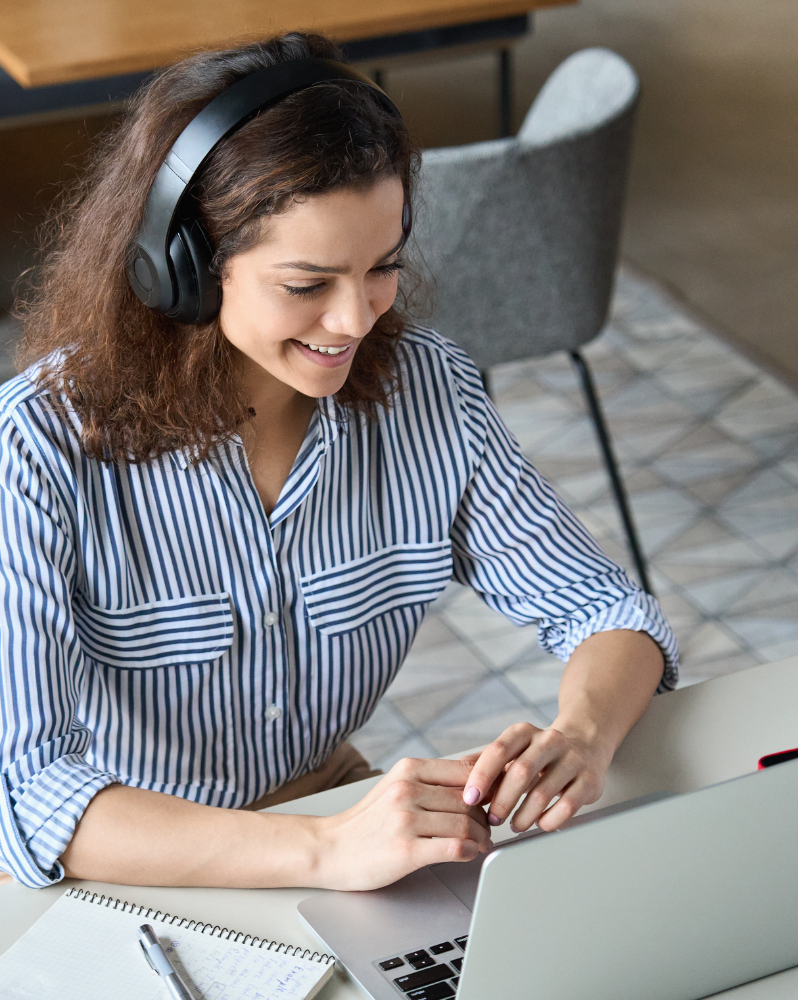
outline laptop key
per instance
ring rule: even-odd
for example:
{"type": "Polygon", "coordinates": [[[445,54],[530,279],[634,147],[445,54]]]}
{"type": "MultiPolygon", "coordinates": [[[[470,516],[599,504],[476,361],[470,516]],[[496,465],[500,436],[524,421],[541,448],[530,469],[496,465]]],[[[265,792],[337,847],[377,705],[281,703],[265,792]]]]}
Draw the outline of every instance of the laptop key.
{"type": "Polygon", "coordinates": [[[451,942],[445,941],[430,947],[429,950],[433,955],[441,954],[453,950],[454,946],[451,942]]]}
{"type": "Polygon", "coordinates": [[[449,1000],[455,996],[455,989],[448,983],[442,982],[412,992],[406,995],[412,1000],[449,1000]]]}
{"type": "Polygon", "coordinates": [[[461,972],[464,959],[462,958],[456,958],[450,960],[452,966],[458,973],[461,972]]]}
{"type": "Polygon", "coordinates": [[[405,993],[422,988],[452,977],[453,973],[448,965],[442,964],[427,968],[398,978],[393,981],[396,986],[405,993]]]}
{"type": "Polygon", "coordinates": [[[379,963],[379,968],[385,971],[388,971],[402,966],[405,964],[402,958],[396,957],[379,963]]]}
{"type": "Polygon", "coordinates": [[[466,950],[466,946],[468,938],[468,935],[464,935],[464,936],[456,938],[455,939],[456,944],[464,951],[466,950]]]}
{"type": "Polygon", "coordinates": [[[422,969],[434,965],[434,961],[430,956],[427,951],[422,949],[408,954],[404,956],[408,963],[415,969],[422,969]]]}
{"type": "Polygon", "coordinates": [[[452,979],[451,982],[452,987],[456,989],[458,986],[460,977],[459,976],[452,979]]]}

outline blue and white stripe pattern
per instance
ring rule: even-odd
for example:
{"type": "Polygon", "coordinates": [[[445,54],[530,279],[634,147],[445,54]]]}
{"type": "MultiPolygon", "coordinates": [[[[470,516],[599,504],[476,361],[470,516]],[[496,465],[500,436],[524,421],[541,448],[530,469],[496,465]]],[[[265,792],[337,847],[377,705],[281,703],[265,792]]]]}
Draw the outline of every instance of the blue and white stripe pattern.
{"type": "Polygon", "coordinates": [[[0,595],[2,602],[0,705],[0,867],[30,886],[43,886],[63,877],[59,857],[93,794],[115,781],[217,806],[238,808],[319,765],[343,739],[366,722],[407,654],[426,609],[453,575],[520,626],[539,621],[542,645],[563,659],[591,632],[620,628],[648,631],[667,654],[663,689],[676,682],[676,641],[655,600],[640,591],[600,549],[522,455],[483,392],[479,374],[459,349],[430,331],[410,330],[403,339],[404,390],[389,413],[373,424],[355,416],[339,423],[319,408],[274,511],[267,517],[255,489],[239,439],[219,446],[205,463],[175,451],[143,465],[101,464],[80,452],[78,418],[59,416],[48,397],[23,374],[0,389],[0,595]]]}

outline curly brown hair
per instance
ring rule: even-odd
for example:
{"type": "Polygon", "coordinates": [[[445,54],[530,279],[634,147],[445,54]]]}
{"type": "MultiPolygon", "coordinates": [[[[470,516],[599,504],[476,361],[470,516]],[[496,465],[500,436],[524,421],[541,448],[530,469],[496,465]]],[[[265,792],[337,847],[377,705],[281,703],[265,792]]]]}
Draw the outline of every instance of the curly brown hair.
{"type": "MultiPolygon", "coordinates": [[[[221,331],[218,319],[203,326],[184,326],[147,310],[131,291],[125,273],[126,252],[139,227],[147,194],[157,171],[180,132],[209,101],[241,77],[280,62],[308,57],[343,59],[340,51],[330,40],[315,34],[293,33],[236,49],[201,53],[160,71],[134,98],[121,124],[103,141],[89,170],[65,196],[44,229],[42,264],[32,274],[16,310],[23,323],[22,364],[38,362],[37,383],[52,392],[56,405],[75,408],[82,422],[81,444],[87,455],[98,459],[143,462],[176,448],[189,448],[201,461],[214,443],[228,438],[250,417],[249,403],[241,388],[239,355],[221,331]]],[[[388,113],[368,88],[344,82],[319,85],[292,95],[252,119],[215,149],[194,190],[200,214],[215,247],[214,270],[221,277],[230,258],[255,246],[261,237],[261,220],[284,209],[295,198],[347,187],[365,187],[389,172],[399,177],[410,200],[420,157],[402,121],[388,113]]],[[[356,353],[347,381],[335,398],[336,408],[374,415],[387,406],[398,383],[397,345],[406,321],[407,300],[380,317],[356,353]]]]}

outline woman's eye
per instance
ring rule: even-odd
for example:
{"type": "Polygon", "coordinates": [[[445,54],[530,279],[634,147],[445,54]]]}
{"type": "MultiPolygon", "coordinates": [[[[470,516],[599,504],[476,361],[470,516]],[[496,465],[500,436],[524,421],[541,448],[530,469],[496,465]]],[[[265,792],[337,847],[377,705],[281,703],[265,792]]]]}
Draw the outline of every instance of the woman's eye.
{"type": "Polygon", "coordinates": [[[290,295],[305,296],[311,296],[316,294],[324,288],[324,283],[323,282],[308,286],[296,286],[284,285],[284,287],[290,295]]]}
{"type": "Polygon", "coordinates": [[[389,264],[379,266],[373,269],[383,277],[389,277],[395,274],[402,269],[404,265],[401,261],[397,260],[389,264]]]}
{"type": "MultiPolygon", "coordinates": [[[[305,297],[311,297],[321,292],[326,286],[326,282],[320,282],[312,285],[300,286],[285,285],[283,286],[289,295],[305,297]]],[[[390,277],[402,269],[404,265],[399,259],[391,263],[375,267],[372,272],[377,274],[382,277],[390,277]]]]}

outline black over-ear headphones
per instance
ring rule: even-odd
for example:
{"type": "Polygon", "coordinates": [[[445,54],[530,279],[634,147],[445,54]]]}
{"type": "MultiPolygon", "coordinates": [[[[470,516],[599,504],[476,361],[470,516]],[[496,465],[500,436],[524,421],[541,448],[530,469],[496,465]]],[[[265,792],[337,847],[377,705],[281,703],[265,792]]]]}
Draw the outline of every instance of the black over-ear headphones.
{"type": "MultiPolygon", "coordinates": [[[[164,314],[180,323],[197,325],[209,322],[217,315],[221,304],[221,285],[211,270],[213,247],[199,220],[195,217],[192,199],[187,196],[197,175],[216,146],[261,110],[298,91],[326,82],[353,81],[369,87],[387,111],[402,118],[396,106],[372,80],[349,65],[328,59],[307,58],[285,62],[257,71],[239,80],[212,100],[184,129],[168,153],[155,178],[146,201],[142,223],[136,239],[129,248],[126,270],[129,281],[137,297],[154,312],[164,314]]],[[[412,221],[410,207],[406,200],[402,219],[404,240],[409,236],[412,221]]]]}

